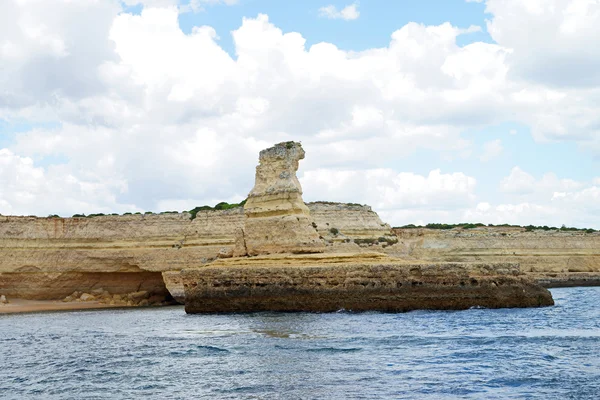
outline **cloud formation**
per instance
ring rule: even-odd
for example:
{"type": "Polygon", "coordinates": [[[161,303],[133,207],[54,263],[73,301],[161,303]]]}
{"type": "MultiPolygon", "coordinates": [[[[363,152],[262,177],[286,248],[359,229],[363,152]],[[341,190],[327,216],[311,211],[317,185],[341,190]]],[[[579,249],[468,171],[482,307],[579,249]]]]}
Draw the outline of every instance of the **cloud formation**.
{"type": "MultiPolygon", "coordinates": [[[[568,222],[570,217],[556,205],[578,204],[582,209],[569,220],[600,226],[600,221],[590,214],[597,184],[581,182],[572,185],[551,174],[539,180],[521,169],[512,169],[498,185],[501,201],[481,193],[472,172],[439,170],[437,164],[420,173],[396,167],[398,161],[427,150],[441,158],[472,158],[483,162],[503,157],[501,139],[487,137],[481,153],[462,132],[510,120],[530,127],[536,140],[573,142],[600,155],[600,90],[592,72],[600,50],[588,40],[600,22],[592,6],[573,1],[554,0],[562,16],[552,15],[545,5],[535,10],[521,2],[488,0],[489,30],[496,43],[476,42],[460,47],[456,39],[480,28],[452,26],[449,22],[434,26],[411,22],[392,32],[388,46],[357,52],[345,51],[326,41],[309,46],[300,32],[283,32],[263,14],[244,19],[233,34],[235,58],[222,49],[213,26],[199,26],[184,34],[179,26],[180,2],[152,3],[146,0],[140,16],[123,12],[118,1],[8,0],[0,4],[0,88],[0,120],[32,126],[16,134],[3,151],[0,178],[0,213],[38,214],[170,209],[244,198],[251,188],[258,151],[282,140],[301,140],[309,156],[300,165],[306,200],[334,200],[369,203],[393,224],[469,220],[495,222],[506,217],[524,223],[555,218],[568,222]],[[591,70],[585,84],[572,77],[561,81],[560,74],[536,74],[546,66],[528,60],[532,48],[547,62],[564,50],[591,70]],[[532,38],[530,47],[516,39],[505,19],[518,17],[521,37],[532,38]],[[559,48],[552,48],[552,38],[559,37],[559,48]],[[536,28],[552,35],[536,34],[536,28]]],[[[570,73],[581,72],[582,66],[574,61],[570,73]]]]}
{"type": "Polygon", "coordinates": [[[330,19],[355,20],[359,18],[360,14],[358,10],[358,3],[354,3],[346,6],[339,11],[335,5],[330,5],[319,8],[319,16],[330,19]]]}

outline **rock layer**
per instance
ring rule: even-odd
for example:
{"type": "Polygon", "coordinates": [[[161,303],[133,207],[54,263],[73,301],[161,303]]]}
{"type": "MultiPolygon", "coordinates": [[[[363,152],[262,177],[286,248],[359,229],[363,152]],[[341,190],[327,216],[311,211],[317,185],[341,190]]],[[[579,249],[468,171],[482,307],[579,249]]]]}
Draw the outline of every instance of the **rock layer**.
{"type": "Polygon", "coordinates": [[[518,265],[510,264],[411,264],[376,254],[325,255],[316,257],[301,256],[283,257],[260,257],[250,260],[228,260],[197,269],[182,270],[186,298],[185,307],[187,313],[278,311],[303,311],[330,312],[342,309],[356,311],[375,310],[393,312],[420,309],[464,309],[472,307],[498,308],[503,307],[525,307],[548,306],[554,304],[551,295],[547,290],[520,276],[518,265]]]}
{"type": "Polygon", "coordinates": [[[398,243],[383,250],[393,256],[440,262],[504,262],[519,263],[522,272],[548,287],[591,285],[600,285],[600,233],[571,232],[567,231],[527,231],[523,228],[513,227],[484,227],[472,229],[436,230],[432,229],[394,229],[398,243]]]}
{"type": "MultiPolygon", "coordinates": [[[[95,281],[105,281],[100,285],[114,293],[130,291],[119,282],[118,275],[109,276],[114,273],[130,273],[125,281],[134,286],[146,280],[145,276],[135,274],[146,272],[163,272],[163,280],[174,298],[183,303],[183,286],[178,276],[180,269],[202,265],[215,259],[221,253],[233,252],[236,232],[244,226],[245,216],[242,207],[234,209],[218,211],[200,211],[192,221],[189,213],[110,216],[99,216],[91,218],[53,218],[0,216],[0,294],[17,293],[20,298],[33,299],[57,300],[72,292],[91,290],[89,284],[95,281]],[[101,275],[83,277],[85,273],[101,275]]],[[[314,213],[319,232],[331,241],[341,238],[345,240],[364,239],[367,232],[371,232],[373,239],[390,233],[389,229],[368,206],[351,205],[340,203],[309,203],[307,208],[314,213]],[[329,232],[329,226],[336,228],[339,232],[336,237],[329,232]]]]}
{"type": "Polygon", "coordinates": [[[305,154],[300,143],[292,142],[283,142],[260,152],[259,164],[256,168],[255,186],[250,193],[244,207],[245,221],[236,255],[251,255],[282,253],[311,253],[324,251],[325,243],[320,239],[311,219],[309,210],[302,199],[302,189],[296,175],[300,160],[304,158],[305,154]]]}

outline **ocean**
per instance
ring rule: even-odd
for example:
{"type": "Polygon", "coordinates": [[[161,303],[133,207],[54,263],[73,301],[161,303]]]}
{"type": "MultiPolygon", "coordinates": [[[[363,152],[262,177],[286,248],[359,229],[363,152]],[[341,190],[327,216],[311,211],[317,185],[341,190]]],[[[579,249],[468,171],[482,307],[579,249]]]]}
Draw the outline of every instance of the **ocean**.
{"type": "Polygon", "coordinates": [[[537,309],[473,309],[462,311],[416,311],[398,314],[382,313],[264,313],[209,315],[186,315],[182,307],[148,308],[0,315],[0,399],[123,399],[146,398],[175,399],[205,398],[212,399],[583,399],[600,399],[600,287],[551,289],[557,306],[537,309]]]}

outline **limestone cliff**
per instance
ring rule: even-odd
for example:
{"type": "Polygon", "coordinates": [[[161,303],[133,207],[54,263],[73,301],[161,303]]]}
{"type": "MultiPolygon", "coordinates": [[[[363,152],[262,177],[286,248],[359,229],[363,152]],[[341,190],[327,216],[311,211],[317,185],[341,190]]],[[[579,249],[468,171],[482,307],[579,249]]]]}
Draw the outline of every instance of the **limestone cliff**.
{"type": "Polygon", "coordinates": [[[302,199],[302,189],[296,175],[300,161],[306,155],[300,143],[292,142],[283,142],[260,152],[259,159],[259,164],[256,168],[255,184],[244,206],[245,219],[239,240],[239,247],[236,251],[236,255],[252,255],[279,253],[311,253],[324,251],[325,244],[314,227],[309,210],[302,199]]]}
{"type": "Polygon", "coordinates": [[[241,208],[223,211],[199,212],[193,221],[188,214],[102,216],[91,218],[68,218],[0,217],[0,293],[13,297],[36,299],[60,299],[76,291],[88,291],[95,288],[106,288],[112,293],[124,293],[141,290],[156,291],[166,291],[161,272],[177,270],[213,259],[223,246],[232,246],[234,233],[244,220],[241,208]]]}
{"type": "Polygon", "coordinates": [[[324,237],[330,240],[363,239],[377,239],[383,237],[392,237],[393,235],[389,224],[382,222],[378,215],[368,205],[325,202],[313,202],[307,204],[313,221],[319,234],[324,237]]]}
{"type": "Polygon", "coordinates": [[[547,286],[576,285],[600,285],[600,233],[571,232],[567,231],[527,231],[523,228],[513,227],[482,227],[473,229],[436,230],[432,229],[394,229],[398,243],[385,249],[385,252],[391,255],[438,262],[502,262],[519,263],[523,272],[533,277],[547,286]]]}
{"type": "MultiPolygon", "coordinates": [[[[101,287],[115,293],[123,293],[166,286],[175,298],[183,301],[183,287],[178,272],[184,268],[203,264],[215,259],[222,252],[233,251],[236,232],[244,226],[245,216],[242,208],[220,211],[200,211],[192,221],[189,213],[109,216],[99,216],[91,218],[52,218],[0,216],[0,294],[33,299],[60,299],[76,291],[88,291],[101,287]]],[[[372,232],[372,240],[389,233],[389,229],[369,207],[332,203],[310,203],[307,208],[314,213],[318,232],[327,238],[334,240],[328,226],[335,227],[339,232],[336,237],[348,239],[365,238],[366,232],[372,232]]]]}

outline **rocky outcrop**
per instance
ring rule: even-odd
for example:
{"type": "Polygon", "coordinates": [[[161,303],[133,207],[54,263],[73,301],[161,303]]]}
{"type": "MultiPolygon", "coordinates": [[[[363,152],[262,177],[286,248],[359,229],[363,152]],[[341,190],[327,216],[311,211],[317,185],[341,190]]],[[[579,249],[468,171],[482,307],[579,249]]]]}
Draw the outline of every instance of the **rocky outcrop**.
{"type": "Polygon", "coordinates": [[[292,142],[283,142],[260,152],[259,164],[256,168],[255,186],[250,193],[244,206],[245,221],[244,226],[239,232],[238,245],[234,253],[236,255],[251,255],[282,253],[308,253],[321,252],[325,250],[325,244],[316,230],[308,208],[302,200],[302,190],[296,174],[300,160],[304,158],[305,154],[300,143],[292,142]]]}
{"type": "Polygon", "coordinates": [[[456,229],[446,230],[424,229],[394,229],[398,243],[383,250],[393,256],[440,262],[507,262],[520,264],[522,272],[548,287],[567,286],[596,285],[600,283],[600,233],[594,233],[563,231],[528,231],[524,228],[512,227],[483,227],[472,229],[456,229]]]}
{"type": "Polygon", "coordinates": [[[392,240],[396,237],[392,233],[390,225],[383,222],[370,206],[357,204],[325,202],[313,202],[307,204],[313,222],[316,229],[320,236],[330,242],[354,240],[371,240],[375,241],[381,238],[386,238],[386,240],[392,240]]]}
{"type": "Polygon", "coordinates": [[[463,309],[476,306],[489,308],[546,306],[553,304],[552,296],[546,289],[521,276],[518,265],[506,264],[466,264],[412,263],[377,252],[366,252],[359,244],[380,249],[397,243],[388,226],[368,213],[372,211],[365,206],[347,205],[338,209],[341,213],[354,206],[360,215],[367,215],[344,224],[354,236],[352,240],[341,233],[324,211],[329,204],[317,203],[312,206],[320,218],[315,220],[302,200],[300,185],[295,175],[304,152],[298,143],[286,142],[262,151],[256,173],[256,183],[244,207],[246,217],[233,254],[223,253],[223,258],[202,267],[185,269],[180,274],[184,288],[186,313],[275,311],[308,311],[329,312],[344,309],[356,311],[376,310],[381,311],[406,311],[416,309],[463,309]],[[351,243],[355,251],[348,254],[334,253],[340,246],[351,243]],[[326,242],[331,244],[326,252],[326,242]]]}
{"type": "Polygon", "coordinates": [[[185,308],[187,313],[238,312],[269,311],[309,311],[328,312],[342,310],[360,311],[373,310],[393,312],[420,309],[464,309],[472,307],[498,308],[503,307],[527,307],[546,306],[554,304],[550,292],[520,275],[518,264],[409,263],[377,253],[360,254],[264,256],[247,259],[220,260],[202,268],[184,270],[182,274],[186,297],[185,308]]]}
{"type": "MultiPolygon", "coordinates": [[[[96,287],[103,287],[114,293],[127,293],[138,290],[141,285],[151,291],[168,289],[173,297],[183,302],[183,287],[178,272],[184,268],[205,264],[224,254],[233,252],[236,232],[244,226],[245,216],[242,207],[228,210],[198,212],[194,220],[189,213],[175,213],[113,216],[99,216],[91,218],[53,218],[0,216],[0,293],[25,299],[58,300],[76,291],[89,291],[96,287]]],[[[361,228],[362,223],[372,233],[372,241],[389,232],[376,214],[369,207],[336,203],[308,203],[308,210],[314,213],[318,231],[327,241],[365,239],[365,230],[361,228]],[[335,227],[338,233],[334,236],[327,226],[335,227]],[[379,226],[383,229],[372,229],[379,226]]]]}

